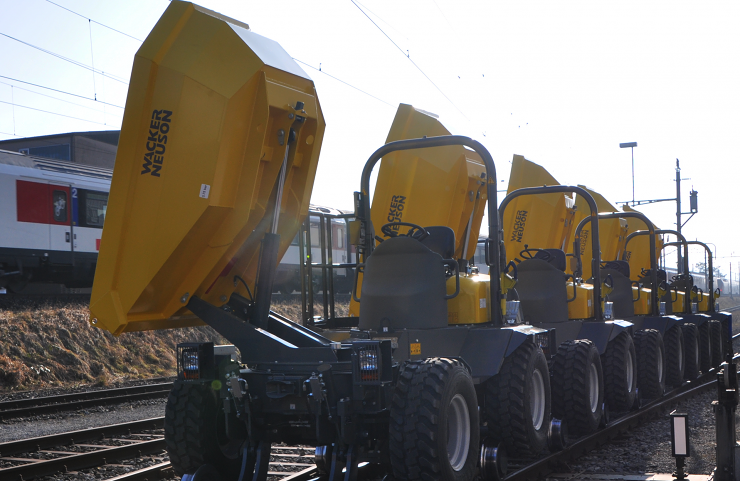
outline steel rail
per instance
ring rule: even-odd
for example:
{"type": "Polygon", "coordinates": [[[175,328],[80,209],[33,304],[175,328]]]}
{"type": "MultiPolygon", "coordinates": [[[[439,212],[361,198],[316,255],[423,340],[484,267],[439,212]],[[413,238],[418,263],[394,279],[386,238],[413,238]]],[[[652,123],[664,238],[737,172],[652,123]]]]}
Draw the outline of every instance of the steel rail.
{"type": "Polygon", "coordinates": [[[24,439],[0,443],[0,456],[7,457],[20,453],[36,451],[60,445],[78,443],[119,435],[126,435],[133,432],[149,430],[164,429],[164,416],[136,421],[56,434],[45,436],[24,439]]]}
{"type": "MultiPolygon", "coordinates": [[[[716,385],[718,368],[711,368],[709,372],[687,384],[667,393],[659,399],[654,400],[643,406],[637,411],[626,414],[614,420],[605,428],[590,435],[579,438],[562,450],[546,456],[521,468],[505,477],[505,481],[520,481],[538,479],[552,471],[553,467],[559,464],[579,457],[607,443],[620,434],[653,417],[657,413],[678,401],[694,396],[716,385]]],[[[740,355],[734,355],[733,361],[740,359],[740,355]]],[[[733,335],[733,340],[739,338],[740,334],[733,335]]]]}
{"type": "MultiPolygon", "coordinates": [[[[80,444],[74,443],[72,447],[82,447],[92,451],[82,452],[55,450],[52,454],[60,456],[50,459],[2,457],[0,461],[25,463],[0,469],[0,478],[5,480],[18,479],[22,480],[51,475],[61,472],[75,471],[95,467],[106,464],[112,461],[118,461],[163,451],[166,447],[163,435],[156,435],[157,439],[145,440],[137,440],[133,439],[127,444],[117,446],[80,444]]],[[[45,452],[41,449],[40,454],[45,452]]]]}
{"type": "Polygon", "coordinates": [[[51,413],[105,405],[117,404],[125,402],[165,397],[170,393],[173,382],[109,389],[34,398],[20,399],[0,402],[0,420],[10,418],[51,413]]]}

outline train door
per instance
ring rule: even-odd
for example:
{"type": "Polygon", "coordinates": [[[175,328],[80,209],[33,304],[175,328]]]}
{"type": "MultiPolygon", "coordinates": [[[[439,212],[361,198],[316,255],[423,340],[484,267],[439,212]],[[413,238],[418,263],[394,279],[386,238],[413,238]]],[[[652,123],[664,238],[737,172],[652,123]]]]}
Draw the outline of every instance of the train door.
{"type": "Polygon", "coordinates": [[[8,246],[20,249],[33,249],[47,251],[50,247],[50,226],[49,222],[50,212],[49,206],[51,202],[48,183],[43,182],[16,179],[16,217],[17,223],[13,223],[14,229],[5,229],[5,233],[9,238],[8,246]]]}
{"type": "Polygon", "coordinates": [[[49,184],[49,203],[48,207],[50,210],[50,249],[57,251],[64,251],[73,252],[75,240],[72,225],[72,194],[70,186],[49,184]]]}

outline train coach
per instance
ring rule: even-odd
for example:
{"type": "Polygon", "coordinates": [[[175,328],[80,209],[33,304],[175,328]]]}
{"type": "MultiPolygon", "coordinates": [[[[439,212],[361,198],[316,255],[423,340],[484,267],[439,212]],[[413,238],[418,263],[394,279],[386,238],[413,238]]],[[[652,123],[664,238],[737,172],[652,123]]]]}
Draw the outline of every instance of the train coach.
{"type": "MultiPolygon", "coordinates": [[[[0,288],[8,292],[28,292],[28,284],[63,285],[68,288],[84,289],[92,286],[106,210],[112,174],[110,169],[39,157],[0,149],[0,205],[5,206],[0,212],[0,288]]],[[[309,263],[322,264],[322,252],[328,257],[330,243],[333,264],[353,263],[355,259],[354,246],[349,244],[347,220],[336,216],[346,213],[333,208],[311,205],[309,221],[301,232],[304,237],[304,252],[309,263]]],[[[300,290],[299,240],[296,236],[277,269],[275,288],[285,294],[300,290]]],[[[353,273],[349,268],[333,269],[336,290],[350,292],[353,273]]],[[[319,291],[322,269],[313,269],[313,282],[319,291]]]]}
{"type": "Polygon", "coordinates": [[[0,150],[0,215],[0,289],[12,292],[23,292],[30,282],[62,284],[69,288],[88,288],[92,286],[108,199],[112,170],[103,168],[32,156],[10,151],[0,150]]]}

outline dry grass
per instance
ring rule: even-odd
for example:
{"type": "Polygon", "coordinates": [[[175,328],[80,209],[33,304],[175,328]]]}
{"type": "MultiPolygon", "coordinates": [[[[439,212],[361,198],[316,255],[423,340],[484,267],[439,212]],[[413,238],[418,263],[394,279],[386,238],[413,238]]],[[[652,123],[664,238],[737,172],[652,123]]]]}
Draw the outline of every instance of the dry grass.
{"type": "Polygon", "coordinates": [[[10,306],[0,311],[0,390],[10,390],[88,384],[106,385],[118,381],[175,375],[176,362],[174,353],[177,343],[191,341],[225,342],[215,331],[207,327],[128,333],[115,337],[106,331],[88,325],[89,314],[88,307],[85,303],[43,303],[30,306],[10,306]]]}
{"type": "MultiPolygon", "coordinates": [[[[224,345],[229,342],[209,327],[205,327],[126,333],[116,337],[108,332],[89,325],[89,311],[86,303],[52,302],[5,304],[0,311],[0,391],[58,387],[71,387],[87,384],[107,385],[127,380],[174,376],[176,372],[175,347],[180,342],[212,342],[224,345]]],[[[299,321],[301,317],[301,296],[275,296],[273,309],[291,319],[299,321]]],[[[347,315],[349,296],[345,299],[338,299],[336,306],[337,315],[347,315]]],[[[315,315],[321,315],[323,308],[319,302],[314,308],[315,315]]]]}

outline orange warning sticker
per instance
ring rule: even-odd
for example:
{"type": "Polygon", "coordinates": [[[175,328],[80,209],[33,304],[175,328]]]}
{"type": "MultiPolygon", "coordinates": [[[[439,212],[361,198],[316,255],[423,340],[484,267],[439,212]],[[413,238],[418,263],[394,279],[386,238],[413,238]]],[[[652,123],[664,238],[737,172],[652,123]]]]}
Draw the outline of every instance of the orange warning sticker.
{"type": "Polygon", "coordinates": [[[420,355],[421,353],[421,344],[419,343],[411,343],[410,346],[410,355],[420,355]]]}

